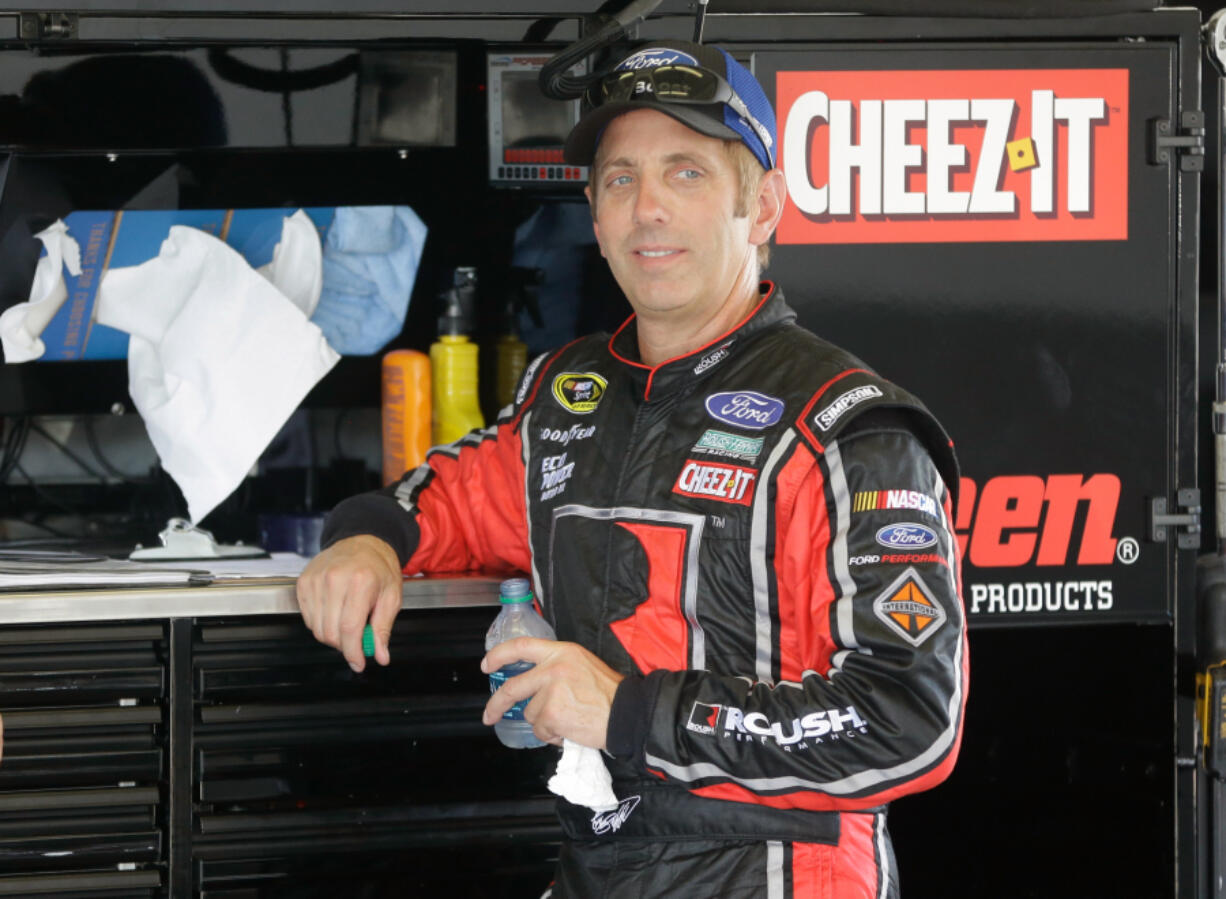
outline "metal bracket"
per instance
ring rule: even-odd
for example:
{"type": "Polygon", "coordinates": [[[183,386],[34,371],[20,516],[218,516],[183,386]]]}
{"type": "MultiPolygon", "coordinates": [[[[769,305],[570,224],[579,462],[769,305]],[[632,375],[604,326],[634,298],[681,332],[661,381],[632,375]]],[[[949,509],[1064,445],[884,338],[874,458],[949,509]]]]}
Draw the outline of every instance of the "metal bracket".
{"type": "Polygon", "coordinates": [[[1180,170],[1186,172],[1203,172],[1205,151],[1205,119],[1203,111],[1191,110],[1180,113],[1180,130],[1176,132],[1170,119],[1150,119],[1148,162],[1152,165],[1170,164],[1174,155],[1178,155],[1180,170]]]}
{"type": "Polygon", "coordinates": [[[1165,497],[1151,498],[1150,503],[1150,541],[1158,543],[1167,542],[1167,528],[1172,527],[1181,529],[1177,534],[1177,544],[1180,549],[1195,549],[1200,546],[1201,518],[1200,493],[1197,488],[1183,488],[1177,492],[1177,505],[1187,511],[1181,514],[1168,514],[1168,503],[1165,497]]]}
{"type": "Polygon", "coordinates": [[[78,38],[78,15],[74,13],[54,12],[21,12],[19,19],[20,39],[25,40],[69,40],[78,38]]]}

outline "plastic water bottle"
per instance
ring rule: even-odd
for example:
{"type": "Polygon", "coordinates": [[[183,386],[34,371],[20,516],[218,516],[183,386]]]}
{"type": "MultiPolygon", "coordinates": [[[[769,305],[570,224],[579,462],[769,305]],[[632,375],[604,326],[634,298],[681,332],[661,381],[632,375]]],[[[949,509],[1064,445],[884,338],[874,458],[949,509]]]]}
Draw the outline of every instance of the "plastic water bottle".
{"type": "MultiPolygon", "coordinates": [[[[504,580],[500,587],[501,610],[487,632],[485,646],[487,651],[500,643],[513,638],[526,636],[552,640],[557,639],[554,630],[535,610],[532,604],[533,597],[529,580],[522,578],[504,580]]],[[[533,734],[532,725],[524,719],[524,708],[531,699],[525,699],[513,705],[493,727],[501,743],[511,748],[536,748],[546,745],[533,734]]],[[[506,680],[534,667],[532,663],[520,660],[504,666],[489,675],[491,693],[495,692],[506,680]]]]}

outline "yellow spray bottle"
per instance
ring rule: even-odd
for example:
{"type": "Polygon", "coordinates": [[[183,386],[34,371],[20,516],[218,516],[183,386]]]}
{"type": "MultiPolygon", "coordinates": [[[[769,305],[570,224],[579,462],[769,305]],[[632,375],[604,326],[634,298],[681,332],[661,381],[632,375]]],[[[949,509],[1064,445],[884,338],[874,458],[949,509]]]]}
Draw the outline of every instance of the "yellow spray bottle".
{"type": "Polygon", "coordinates": [[[443,294],[443,314],[439,320],[439,338],[430,348],[431,376],[433,397],[432,410],[432,441],[434,445],[450,443],[467,434],[470,430],[484,426],[478,398],[478,348],[467,335],[475,299],[477,277],[475,267],[458,267],[454,273],[452,287],[443,294]]]}

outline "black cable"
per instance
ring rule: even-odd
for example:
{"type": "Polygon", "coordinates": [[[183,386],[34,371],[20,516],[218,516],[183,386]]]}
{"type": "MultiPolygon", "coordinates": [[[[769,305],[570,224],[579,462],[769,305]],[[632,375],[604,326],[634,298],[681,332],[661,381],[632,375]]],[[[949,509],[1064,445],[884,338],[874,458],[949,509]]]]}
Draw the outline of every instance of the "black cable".
{"type": "Polygon", "coordinates": [[[708,2],[708,0],[698,0],[695,16],[695,25],[692,43],[701,44],[703,29],[708,2]]]}
{"type": "Polygon", "coordinates": [[[30,428],[30,419],[22,416],[12,427],[6,436],[3,461],[0,465],[0,484],[5,483],[24,451],[30,428]]]}
{"type": "Polygon", "coordinates": [[[128,474],[120,470],[110,462],[108,458],[103,454],[94,429],[94,420],[92,416],[84,416],[84,422],[86,439],[92,454],[105,470],[109,474],[127,484],[147,484],[152,482],[151,478],[128,474]]]}
{"type": "Polygon", "coordinates": [[[105,475],[95,469],[73,451],[64,443],[57,439],[36,421],[31,421],[31,428],[87,473],[101,482],[105,483],[106,479],[105,475]]]}
{"type": "Polygon", "coordinates": [[[73,545],[79,543],[79,538],[41,522],[5,516],[7,517],[0,517],[0,521],[16,521],[24,525],[40,529],[47,532],[52,537],[34,537],[0,540],[0,547],[38,546],[52,544],[73,545]]]}
{"type": "Polygon", "coordinates": [[[336,459],[339,460],[345,458],[341,445],[341,426],[348,410],[340,409],[337,413],[334,425],[334,446],[336,459]]]}
{"type": "Polygon", "coordinates": [[[78,510],[66,505],[50,494],[42,487],[24,470],[18,460],[14,465],[15,470],[23,476],[36,495],[42,499],[47,503],[71,515],[79,515],[78,510]]]}

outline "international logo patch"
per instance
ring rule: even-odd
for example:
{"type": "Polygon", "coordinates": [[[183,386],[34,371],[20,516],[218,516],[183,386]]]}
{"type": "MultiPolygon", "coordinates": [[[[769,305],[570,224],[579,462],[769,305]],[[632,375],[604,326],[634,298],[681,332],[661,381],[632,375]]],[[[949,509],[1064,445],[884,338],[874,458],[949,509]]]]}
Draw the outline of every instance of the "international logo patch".
{"type": "Polygon", "coordinates": [[[889,628],[913,645],[918,646],[930,637],[945,623],[947,616],[915,568],[907,568],[874,602],[874,612],[889,628]]]}

